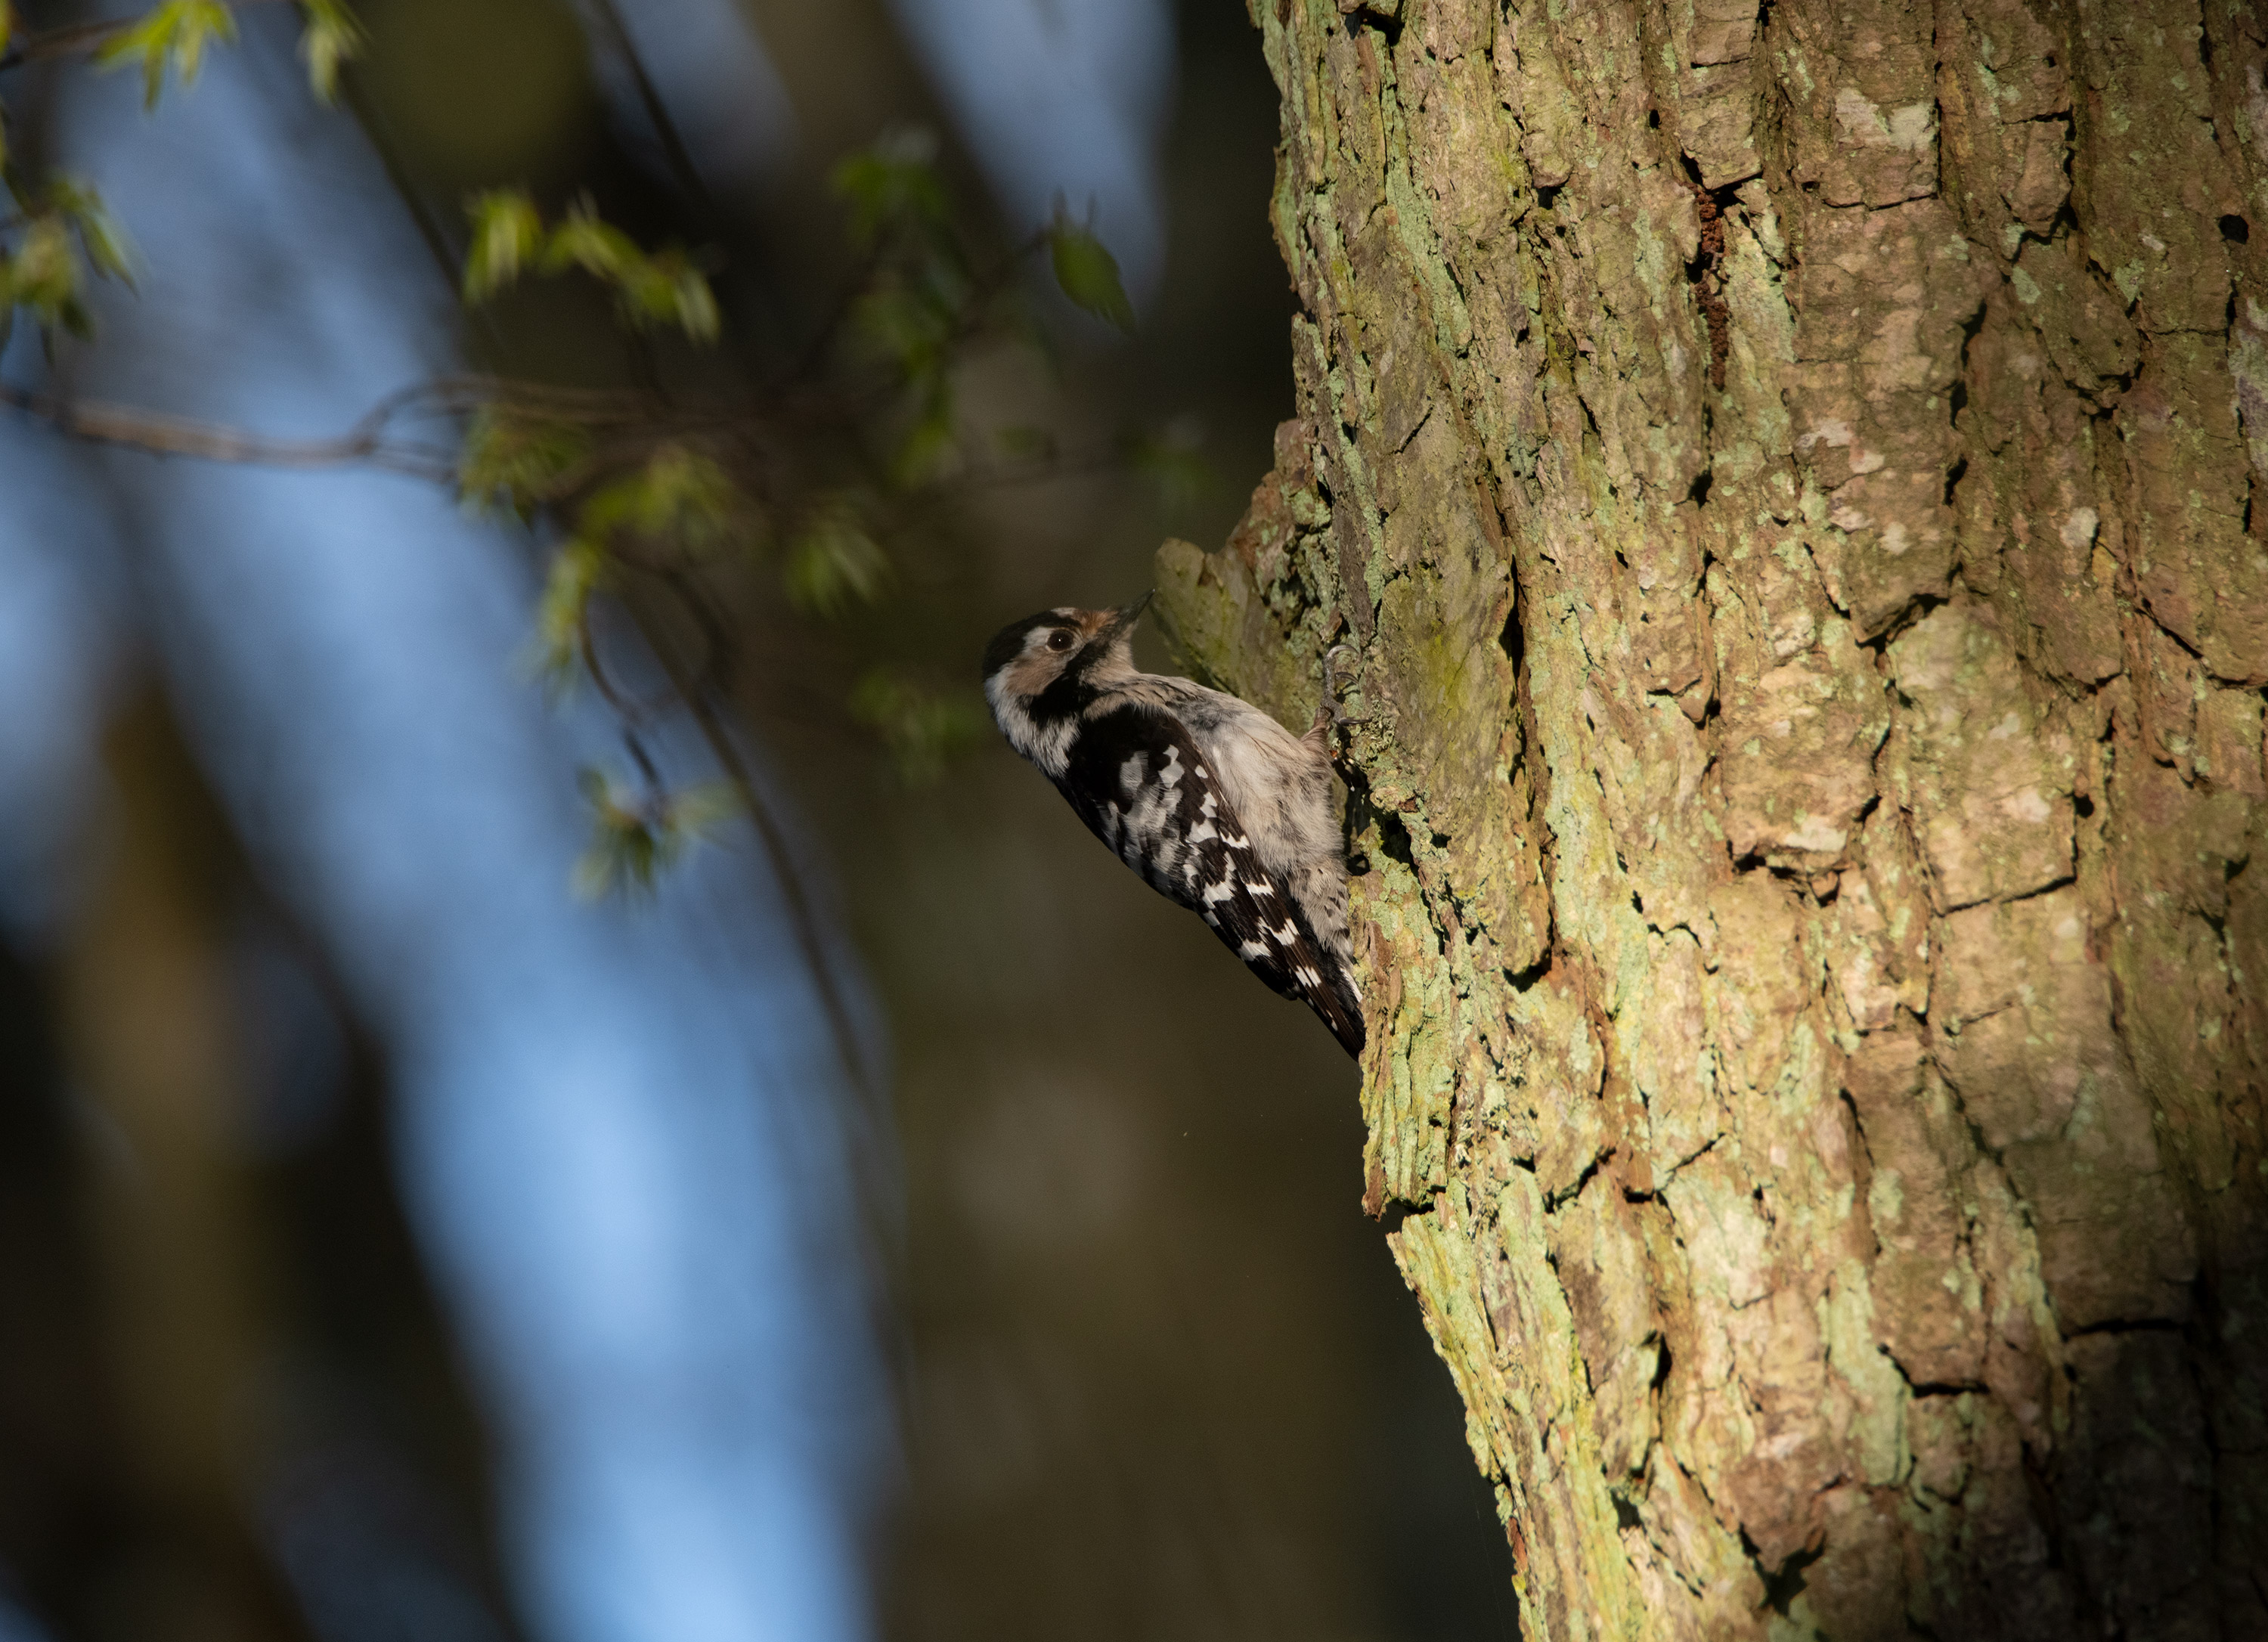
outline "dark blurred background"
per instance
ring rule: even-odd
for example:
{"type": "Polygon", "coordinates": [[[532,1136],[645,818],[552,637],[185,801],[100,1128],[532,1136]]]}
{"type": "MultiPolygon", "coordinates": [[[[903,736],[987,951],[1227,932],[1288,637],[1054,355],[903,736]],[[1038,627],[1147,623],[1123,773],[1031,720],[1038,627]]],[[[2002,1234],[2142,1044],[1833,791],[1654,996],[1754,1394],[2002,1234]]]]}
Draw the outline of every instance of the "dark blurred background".
{"type": "MultiPolygon", "coordinates": [[[[65,441],[26,417],[0,433],[0,1638],[1498,1638],[1516,1634],[1505,1540],[1463,1441],[1462,1410],[1359,1197],[1355,1072],[1325,1033],[1096,847],[1043,780],[990,740],[913,784],[841,704],[878,660],[963,693],[990,632],[1032,608],[1138,594],[1160,536],[1225,537],[1290,407],[1289,288],[1267,229],[1277,107],[1255,34],[1233,0],[369,1],[370,48],[333,111],[308,99],[288,7],[247,9],[241,40],[144,117],[136,81],[65,55],[0,75],[13,144],[96,182],[140,244],[138,291],[106,294],[91,345],[11,338],[9,380],[289,438],[332,433],[407,381],[469,367],[579,387],[667,378],[747,392],[814,334],[852,270],[830,168],[890,129],[925,127],[976,240],[1005,251],[1064,199],[1116,252],[1141,318],[1124,341],[1031,283],[1055,350],[979,346],[957,375],[966,420],[1044,426],[1066,451],[1171,450],[1174,465],[1076,461],[1038,481],[935,487],[874,606],[827,623],[760,595],[736,603],[740,713],[857,1028],[859,1068],[845,1073],[762,851],[730,829],[637,905],[573,901],[578,763],[617,756],[618,727],[588,692],[549,703],[519,667],[547,538],[467,516],[441,488],[394,475],[196,465],[65,441]],[[628,339],[592,293],[546,284],[466,319],[451,296],[468,190],[512,184],[554,202],[584,190],[635,236],[712,248],[727,336],[697,361],[628,339]]],[[[665,762],[698,777],[707,755],[682,726],[654,737],[665,762]]],[[[33,33],[107,13],[26,4],[33,33]]]]}

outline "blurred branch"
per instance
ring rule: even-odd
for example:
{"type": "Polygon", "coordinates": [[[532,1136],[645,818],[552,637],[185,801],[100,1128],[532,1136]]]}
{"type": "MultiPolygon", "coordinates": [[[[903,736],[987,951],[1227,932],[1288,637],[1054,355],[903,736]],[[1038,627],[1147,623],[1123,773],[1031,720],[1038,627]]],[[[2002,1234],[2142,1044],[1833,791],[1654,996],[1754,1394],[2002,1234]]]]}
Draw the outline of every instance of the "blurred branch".
{"type": "MultiPolygon", "coordinates": [[[[689,669],[644,610],[630,612],[648,650],[660,664],[750,821],[786,906],[799,951],[826,1013],[843,1071],[853,1088],[872,1094],[866,1059],[859,1051],[859,1037],[821,934],[817,909],[812,905],[784,828],[761,791],[715,698],[713,668],[689,669]]],[[[680,585],[676,577],[660,578],[707,631],[714,617],[691,590],[680,585]]]]}
{"type": "MultiPolygon", "coordinates": [[[[0,382],[0,401],[35,416],[70,437],[159,455],[297,469],[369,465],[442,483],[453,483],[459,469],[450,450],[387,437],[388,424],[411,413],[451,414],[502,402],[601,419],[639,420],[637,395],[539,387],[482,378],[451,378],[415,385],[381,400],[352,430],[335,438],[309,440],[278,439],[223,426],[92,401],[77,401],[0,382]]],[[[657,578],[678,597],[703,630],[708,653],[697,666],[688,666],[642,612],[633,612],[642,639],[660,665],[745,810],[785,902],[799,950],[812,975],[847,1074],[858,1087],[866,1084],[865,1058],[784,828],[765,799],[716,702],[718,658],[730,648],[713,613],[674,576],[657,578]]],[[[584,658],[609,706],[635,726],[646,710],[623,697],[601,668],[585,630],[584,658]]],[[[652,773],[633,734],[632,755],[652,773]]]]}
{"type": "Polygon", "coordinates": [[[0,401],[38,418],[70,437],[164,456],[180,456],[237,464],[304,469],[367,465],[440,482],[453,482],[458,471],[454,448],[401,438],[387,432],[392,423],[414,415],[457,416],[492,405],[571,419],[590,425],[651,426],[653,410],[641,394],[558,388],[469,375],[436,379],[399,390],[379,401],[345,433],[328,439],[276,438],[219,424],[99,401],[72,400],[0,381],[0,401]]]}
{"type": "MultiPolygon", "coordinates": [[[[75,438],[157,455],[300,470],[369,466],[449,486],[469,508],[554,520],[561,530],[536,621],[548,675],[587,675],[620,723],[645,796],[628,799],[601,774],[593,803],[615,866],[592,881],[645,883],[674,857],[691,810],[663,788],[644,734],[661,711],[610,674],[590,625],[590,601],[601,593],[626,615],[748,818],[852,1086],[865,1089],[870,1072],[807,876],[732,723],[729,707],[736,643],[719,578],[768,549],[787,601],[805,615],[834,621],[880,597],[895,578],[873,526],[889,506],[1122,466],[1147,445],[1064,456],[1049,437],[1002,441],[1016,460],[984,460],[956,409],[956,372],[973,344],[988,336],[1022,341],[1052,359],[1039,321],[1011,297],[1020,269],[1045,250],[1059,289],[1077,306],[1124,329],[1133,320],[1112,258],[1089,230],[1064,214],[997,258],[973,254],[933,166],[935,138],[909,130],[887,136],[834,167],[860,266],[831,312],[784,369],[745,394],[687,405],[666,393],[645,331],[661,326],[699,343],[715,340],[720,322],[703,258],[672,241],[652,250],[601,216],[589,195],[549,212],[525,189],[490,190],[466,202],[474,232],[453,279],[469,309],[525,277],[579,273],[609,289],[655,389],[589,392],[468,374],[417,382],[385,397],[336,438],[286,438],[0,382],[0,401],[75,438]]],[[[195,63],[159,23],[194,11],[208,37],[231,15],[218,0],[167,0],[144,18],[48,32],[25,39],[5,62],[92,50],[99,63],[136,40],[153,98],[166,63],[186,81],[195,63]]],[[[912,755],[934,767],[964,728],[951,701],[872,670],[849,705],[909,769],[912,755]]],[[[613,0],[585,0],[596,32],[621,59],[688,204],[711,218],[716,209],[613,0]]],[[[44,309],[18,291],[11,304],[83,331],[77,285],[52,276],[44,309]]],[[[340,0],[297,0],[311,16],[346,15],[340,0]]],[[[436,229],[427,241],[446,265],[447,239],[436,229]]]]}
{"type": "MultiPolygon", "coordinates": [[[[0,54],[0,72],[26,63],[94,52],[145,20],[138,15],[50,29],[23,37],[0,54]]],[[[298,0],[231,0],[232,11],[277,4],[296,4],[298,0]]]]}
{"type": "Polygon", "coordinates": [[[592,0],[591,10],[630,77],[642,107],[653,130],[672,174],[689,203],[701,214],[705,225],[712,228],[721,216],[675,121],[655,85],[614,0],[592,0]]]}
{"type": "Polygon", "coordinates": [[[344,435],[330,439],[301,440],[273,438],[185,418],[94,401],[72,401],[0,381],[0,401],[40,419],[70,437],[164,456],[180,456],[248,465],[304,469],[366,464],[434,481],[447,481],[455,470],[451,453],[440,447],[388,438],[384,429],[394,412],[383,405],[344,435]]]}

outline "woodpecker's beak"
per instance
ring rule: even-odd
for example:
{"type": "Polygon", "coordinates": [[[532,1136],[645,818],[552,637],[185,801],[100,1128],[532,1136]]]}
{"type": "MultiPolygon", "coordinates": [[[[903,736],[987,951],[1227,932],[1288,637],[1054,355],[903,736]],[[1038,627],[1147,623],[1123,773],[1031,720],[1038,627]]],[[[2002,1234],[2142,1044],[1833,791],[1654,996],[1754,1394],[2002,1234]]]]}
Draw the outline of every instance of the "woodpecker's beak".
{"type": "Polygon", "coordinates": [[[1146,592],[1130,605],[1116,609],[1098,636],[1105,646],[1130,631],[1154,596],[1154,589],[1146,592]]]}

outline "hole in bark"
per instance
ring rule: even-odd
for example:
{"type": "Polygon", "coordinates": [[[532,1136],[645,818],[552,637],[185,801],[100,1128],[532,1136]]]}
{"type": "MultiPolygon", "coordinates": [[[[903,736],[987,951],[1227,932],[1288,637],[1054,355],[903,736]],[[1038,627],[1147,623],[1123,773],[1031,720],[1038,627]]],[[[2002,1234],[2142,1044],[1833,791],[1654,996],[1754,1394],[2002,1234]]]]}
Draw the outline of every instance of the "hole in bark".
{"type": "Polygon", "coordinates": [[[2095,811],[2095,804],[2090,796],[2082,793],[2075,797],[2075,811],[2078,817],[2082,820],[2090,818],[2095,811]]]}
{"type": "Polygon", "coordinates": [[[1387,46],[1391,48],[1397,42],[1402,28],[1402,19],[1397,16],[1383,14],[1367,4],[1358,4],[1346,15],[1344,26],[1350,38],[1360,27],[1367,26],[1379,33],[1387,46]]]}
{"type": "Polygon", "coordinates": [[[1547,1212],[1556,1212],[1566,1204],[1578,1199],[1605,1163],[1615,1156],[1614,1149],[1609,1148],[1592,1158],[1573,1182],[1558,1193],[1546,1195],[1544,1204],[1547,1212]]]}
{"type": "Polygon", "coordinates": [[[1719,272],[1724,249],[1724,210],[1734,197],[1731,188],[1710,189],[1704,186],[1699,169],[1690,155],[1683,158],[1689,188],[1695,199],[1700,232],[1696,255],[1686,263],[1686,275],[1704,318],[1710,339],[1712,386],[1719,392],[1724,388],[1729,350],[1729,310],[1719,288],[1719,272]]]}
{"type": "Polygon", "coordinates": [[[1392,1200],[1384,1205],[1377,1218],[1381,1229],[1386,1234],[1390,1235],[1398,1231],[1408,1218],[1431,1212],[1432,1204],[1414,1204],[1392,1200]]]}
{"type": "Polygon", "coordinates": [[[1706,504],[1713,482],[1713,469],[1704,469],[1697,475],[1689,490],[1689,498],[1697,505],[1706,504]]]}
{"type": "Polygon", "coordinates": [[[1943,490],[1943,504],[1948,506],[1954,504],[1955,488],[1967,472],[1969,464],[1965,456],[1957,460],[1948,473],[1943,490]]]}
{"type": "Polygon", "coordinates": [[[1943,596],[1927,593],[1915,595],[1885,627],[1872,637],[1859,640],[1859,647],[1873,652],[1879,660],[1886,655],[1889,645],[1937,608],[1948,601],[1943,596]]]}
{"type": "MultiPolygon", "coordinates": [[[[1656,1349],[1657,1362],[1650,1381],[1650,1389],[1659,1390],[1665,1385],[1672,1366],[1672,1354],[1666,1340],[1657,1335],[1650,1340],[1656,1349]]],[[[1631,1198],[1636,1201],[1651,1201],[1650,1196],[1641,1195],[1631,1198]]]]}
{"type": "Polygon", "coordinates": [[[1497,644],[1511,662],[1516,676],[1520,673],[1524,660],[1524,635],[1518,620],[1517,607],[1506,618],[1497,644]]]}
{"type": "Polygon", "coordinates": [[[2077,1340],[2091,1334],[2179,1334],[2184,1325],[2170,1318],[2108,1318],[2101,1322],[2090,1322],[2082,1329],[2074,1329],[2066,1337],[2077,1340]]]}
{"type": "Polygon", "coordinates": [[[2224,240],[2241,245],[2249,241],[2249,224],[2243,216],[2231,213],[2223,215],[2219,219],[2220,232],[2224,240]]]}
{"type": "Polygon", "coordinates": [[[1610,1495],[1616,1513],[1618,1528],[1626,1529],[1643,1528],[1643,1520],[1634,1503],[1617,1491],[1610,1495]]]}
{"type": "Polygon", "coordinates": [[[1970,346],[1980,333],[1985,318],[1985,306],[1981,303],[1961,324],[1961,338],[1956,364],[1956,379],[1951,393],[1952,415],[1956,418],[1970,401],[1965,380],[1968,374],[1970,346]]]}
{"type": "Polygon", "coordinates": [[[1557,199],[1565,183],[1558,185],[1538,185],[1535,190],[1538,206],[1546,211],[1555,209],[1557,199]]]}
{"type": "MultiPolygon", "coordinates": [[[[1791,1554],[1777,1572],[1764,1572],[1763,1580],[1765,1601],[1769,1609],[1785,1617],[1788,1616],[1790,1604],[1806,1587],[1804,1571],[1822,1555],[1822,1546],[1798,1550],[1791,1554]]],[[[1757,1556],[1756,1549],[1743,1530],[1743,1543],[1752,1560],[1757,1556]]]]}
{"type": "Polygon", "coordinates": [[[1649,108],[1647,115],[1647,126],[1649,129],[1659,130],[1660,123],[1658,109],[1649,108]]]}
{"type": "Polygon", "coordinates": [[[2208,74],[2212,70],[2213,61],[2213,49],[2209,28],[2199,28],[2198,45],[2200,65],[2208,74]]]}
{"type": "Polygon", "coordinates": [[[1506,982],[1515,991],[1524,993],[1542,980],[1550,971],[1551,965],[1550,954],[1548,951],[1534,963],[1521,970],[1507,969],[1503,972],[1506,982]]]}
{"type": "Polygon", "coordinates": [[[1398,815],[1388,811],[1378,811],[1377,816],[1381,850],[1385,855],[1415,872],[1415,866],[1410,839],[1406,827],[1398,815]]]}

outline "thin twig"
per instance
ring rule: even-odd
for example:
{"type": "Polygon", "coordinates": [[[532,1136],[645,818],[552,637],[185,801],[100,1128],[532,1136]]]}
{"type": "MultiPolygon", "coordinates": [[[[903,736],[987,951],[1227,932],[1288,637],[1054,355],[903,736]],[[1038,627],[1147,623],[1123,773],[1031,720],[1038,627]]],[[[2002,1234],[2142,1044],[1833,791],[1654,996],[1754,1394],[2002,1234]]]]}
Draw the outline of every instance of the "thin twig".
{"type": "MultiPolygon", "coordinates": [[[[441,402],[485,385],[475,378],[419,385],[387,397],[344,437],[320,440],[279,439],[180,418],[89,401],[75,401],[0,382],[0,401],[36,416],[71,437],[159,455],[298,469],[371,465],[441,482],[453,479],[456,466],[444,451],[384,439],[384,423],[422,398],[441,402]]],[[[822,1000],[846,1074],[858,1087],[866,1084],[857,1036],[785,837],[714,704],[708,679],[687,674],[644,614],[632,610],[641,637],[661,665],[748,815],[784,898],[795,938],[822,1000]]],[[[587,648],[585,658],[611,704],[622,708],[587,648]]]]}
{"type": "Polygon", "coordinates": [[[434,481],[452,479],[456,467],[448,452],[438,447],[385,438],[382,425],[391,412],[375,411],[344,435],[328,439],[301,440],[273,438],[214,424],[95,401],[69,400],[0,381],[0,402],[33,416],[70,437],[162,456],[179,456],[243,465],[304,469],[367,465],[434,481]]]}
{"type": "Polygon", "coordinates": [[[748,766],[703,680],[687,674],[646,613],[631,607],[631,615],[649,649],[670,677],[718,766],[721,769],[753,825],[772,876],[780,887],[797,946],[821,998],[845,1076],[855,1089],[867,1090],[868,1081],[856,1030],[821,935],[816,912],[806,895],[785,832],[762,796],[748,766]]]}
{"type": "MultiPolygon", "coordinates": [[[[412,384],[380,399],[342,436],[319,439],[281,438],[128,406],[70,399],[0,381],[0,402],[35,416],[70,436],[165,456],[180,456],[245,465],[303,469],[369,465],[441,482],[454,479],[458,465],[448,448],[387,436],[387,427],[415,414],[454,417],[492,405],[595,426],[650,426],[651,404],[641,396],[600,390],[561,388],[479,376],[456,376],[412,384]]],[[[719,421],[732,413],[711,412],[719,421]]]]}
{"type": "MultiPolygon", "coordinates": [[[[583,661],[602,700],[624,724],[626,733],[635,736],[637,732],[662,715],[668,704],[660,701],[646,702],[627,694],[613,680],[601,664],[592,623],[587,610],[578,622],[578,644],[583,661]]],[[[642,751],[635,755],[651,779],[652,768],[642,751]]],[[[677,699],[673,686],[671,700],[677,699]]]]}

